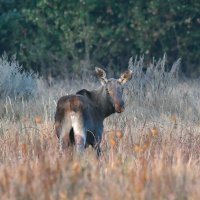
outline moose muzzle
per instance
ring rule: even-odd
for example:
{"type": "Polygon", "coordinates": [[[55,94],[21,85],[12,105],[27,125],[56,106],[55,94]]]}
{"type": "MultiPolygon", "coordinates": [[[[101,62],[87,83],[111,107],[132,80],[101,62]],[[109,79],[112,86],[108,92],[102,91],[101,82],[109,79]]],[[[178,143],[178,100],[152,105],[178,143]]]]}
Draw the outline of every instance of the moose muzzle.
{"type": "Polygon", "coordinates": [[[117,113],[121,113],[125,110],[124,103],[123,101],[119,103],[115,103],[115,104],[114,107],[115,105],[115,110],[117,113]]]}

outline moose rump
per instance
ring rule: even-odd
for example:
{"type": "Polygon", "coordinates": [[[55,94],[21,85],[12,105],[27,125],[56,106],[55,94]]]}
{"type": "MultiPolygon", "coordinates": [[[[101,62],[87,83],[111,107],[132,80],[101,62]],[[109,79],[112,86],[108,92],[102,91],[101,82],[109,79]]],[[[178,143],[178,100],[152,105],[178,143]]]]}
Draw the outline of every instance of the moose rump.
{"type": "Polygon", "coordinates": [[[74,94],[76,95],[71,95],[62,97],[58,102],[55,117],[55,127],[57,136],[60,140],[60,145],[62,149],[66,149],[67,147],[71,145],[76,144],[77,151],[82,151],[86,146],[91,145],[96,148],[98,148],[98,142],[100,138],[95,131],[96,130],[100,129],[100,127],[95,127],[95,121],[97,120],[98,122],[98,117],[95,113],[95,109],[90,105],[93,102],[90,102],[86,96],[79,94],[74,94]]]}

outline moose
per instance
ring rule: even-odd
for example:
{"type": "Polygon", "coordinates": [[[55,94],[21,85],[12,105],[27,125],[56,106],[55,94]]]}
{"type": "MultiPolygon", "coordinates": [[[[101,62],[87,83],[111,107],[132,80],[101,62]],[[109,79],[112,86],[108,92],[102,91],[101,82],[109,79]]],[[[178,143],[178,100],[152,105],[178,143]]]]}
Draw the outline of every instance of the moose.
{"type": "Polygon", "coordinates": [[[100,144],[102,139],[103,129],[103,123],[104,119],[114,113],[120,113],[124,111],[124,102],[122,98],[123,92],[123,88],[124,84],[132,78],[132,71],[128,70],[121,74],[120,79],[113,79],[115,78],[107,79],[106,77],[106,73],[103,69],[99,68],[95,68],[96,75],[100,79],[101,85],[97,90],[90,91],[83,89],[74,94],[61,97],[58,101],[55,116],[55,131],[57,136],[59,140],[61,149],[65,149],[71,145],[75,145],[77,152],[83,152],[85,148],[91,145],[97,152],[97,156],[100,156],[101,152],[100,144]]]}

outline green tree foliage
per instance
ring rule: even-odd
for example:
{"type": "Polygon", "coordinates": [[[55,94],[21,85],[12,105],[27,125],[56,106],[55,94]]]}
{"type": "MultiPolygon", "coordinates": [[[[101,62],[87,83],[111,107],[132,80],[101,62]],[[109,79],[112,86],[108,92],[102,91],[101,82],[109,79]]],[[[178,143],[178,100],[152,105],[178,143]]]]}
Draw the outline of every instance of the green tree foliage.
{"type": "Polygon", "coordinates": [[[1,0],[0,5],[0,53],[6,51],[8,55],[16,54],[17,58],[23,65],[25,69],[33,69],[44,75],[52,74],[54,76],[65,76],[66,72],[74,72],[79,73],[89,69],[94,65],[99,64],[113,69],[117,71],[121,68],[127,68],[128,59],[132,56],[144,54],[147,61],[151,60],[153,56],[160,57],[167,52],[169,63],[181,56],[183,63],[183,70],[185,70],[186,74],[196,76],[200,74],[200,47],[199,43],[200,39],[200,1],[196,0],[168,0],[164,1],[160,0],[100,0],[36,0],[31,1],[9,0],[1,0]]]}

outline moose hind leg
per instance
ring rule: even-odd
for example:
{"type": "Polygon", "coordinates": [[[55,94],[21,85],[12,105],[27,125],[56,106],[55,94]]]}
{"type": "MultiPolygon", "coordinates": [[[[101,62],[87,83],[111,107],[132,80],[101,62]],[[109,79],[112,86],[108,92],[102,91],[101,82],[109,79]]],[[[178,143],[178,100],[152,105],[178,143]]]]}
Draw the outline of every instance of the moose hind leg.
{"type": "Polygon", "coordinates": [[[71,145],[70,136],[70,131],[72,127],[71,120],[69,117],[65,117],[62,123],[62,126],[60,130],[59,145],[60,143],[60,150],[64,150],[71,145]]]}
{"type": "Polygon", "coordinates": [[[72,126],[74,131],[74,135],[76,150],[78,153],[83,152],[85,148],[86,140],[86,130],[84,124],[84,119],[81,113],[79,112],[73,112],[71,116],[72,126]]]}
{"type": "Polygon", "coordinates": [[[97,156],[98,158],[102,155],[101,150],[101,145],[102,137],[102,133],[99,133],[97,137],[96,136],[96,140],[94,146],[94,147],[97,153],[97,156]]]}
{"type": "Polygon", "coordinates": [[[101,149],[100,145],[101,141],[101,137],[97,137],[96,134],[95,134],[91,131],[87,131],[87,145],[90,145],[88,144],[92,145],[92,147],[96,150],[97,154],[98,159],[101,155],[101,149]]]}
{"type": "Polygon", "coordinates": [[[98,158],[102,155],[101,150],[100,144],[99,144],[95,146],[95,149],[97,153],[97,158],[98,158]]]}

